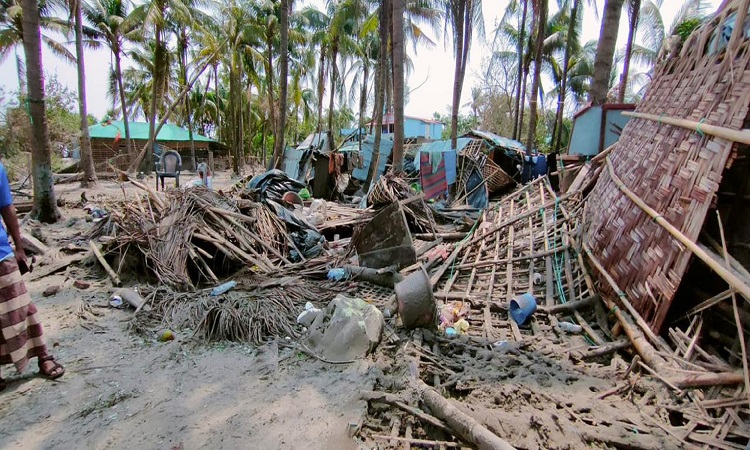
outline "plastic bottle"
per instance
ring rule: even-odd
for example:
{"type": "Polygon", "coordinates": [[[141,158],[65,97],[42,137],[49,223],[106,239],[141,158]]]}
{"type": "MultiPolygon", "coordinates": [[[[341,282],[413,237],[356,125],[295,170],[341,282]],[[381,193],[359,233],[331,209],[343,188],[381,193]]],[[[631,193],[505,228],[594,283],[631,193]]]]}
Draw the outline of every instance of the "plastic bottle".
{"type": "Polygon", "coordinates": [[[237,283],[236,282],[232,280],[215,287],[211,292],[210,296],[217,296],[222,294],[230,290],[235,287],[237,283]]]}
{"type": "Polygon", "coordinates": [[[572,334],[577,334],[582,332],[582,327],[579,325],[568,322],[559,322],[558,325],[561,330],[572,334]]]}

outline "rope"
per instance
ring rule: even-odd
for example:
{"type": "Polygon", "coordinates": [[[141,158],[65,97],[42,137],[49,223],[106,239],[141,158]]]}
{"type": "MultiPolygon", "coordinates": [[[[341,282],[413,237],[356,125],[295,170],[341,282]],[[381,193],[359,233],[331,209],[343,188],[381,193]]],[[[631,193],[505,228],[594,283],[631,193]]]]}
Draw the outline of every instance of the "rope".
{"type": "MultiPolygon", "coordinates": [[[[564,256],[560,253],[556,251],[553,251],[553,267],[555,280],[554,284],[562,304],[568,303],[564,290],[562,279],[562,274],[563,268],[562,268],[564,256]]],[[[556,196],[555,203],[555,208],[553,218],[553,225],[556,235],[558,232],[557,221],[559,210],[560,198],[556,196]]],[[[591,345],[595,345],[595,342],[585,333],[581,336],[591,345]]],[[[558,246],[557,243],[557,239],[552,241],[552,250],[557,250],[558,246]]],[[[545,239],[549,244],[549,237],[545,235],[545,239]]],[[[575,324],[575,319],[571,319],[575,324]]]]}
{"type": "Polygon", "coordinates": [[[705,122],[705,118],[702,118],[699,122],[696,128],[697,133],[702,137],[704,136],[704,134],[700,128],[701,125],[705,122]]]}

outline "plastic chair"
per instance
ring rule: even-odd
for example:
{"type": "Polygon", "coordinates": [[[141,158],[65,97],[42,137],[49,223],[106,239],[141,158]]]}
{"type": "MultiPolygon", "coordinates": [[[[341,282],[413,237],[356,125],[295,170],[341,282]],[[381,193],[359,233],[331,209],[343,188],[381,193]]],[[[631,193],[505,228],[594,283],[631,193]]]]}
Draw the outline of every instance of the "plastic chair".
{"type": "Polygon", "coordinates": [[[179,187],[179,178],[182,166],[180,154],[176,151],[170,149],[169,151],[163,152],[159,160],[159,162],[156,168],[156,189],[159,190],[159,180],[161,182],[162,192],[164,189],[164,178],[175,178],[175,187],[179,187]]]}

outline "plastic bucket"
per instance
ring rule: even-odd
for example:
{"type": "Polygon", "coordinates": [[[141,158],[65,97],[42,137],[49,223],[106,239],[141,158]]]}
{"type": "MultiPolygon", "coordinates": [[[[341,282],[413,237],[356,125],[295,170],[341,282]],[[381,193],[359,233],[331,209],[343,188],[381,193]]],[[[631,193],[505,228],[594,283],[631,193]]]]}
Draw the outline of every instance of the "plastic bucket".
{"type": "Polygon", "coordinates": [[[516,297],[510,301],[510,314],[514,321],[519,325],[525,324],[529,318],[533,315],[537,308],[536,298],[530,293],[526,293],[516,297]]]}
{"type": "Polygon", "coordinates": [[[408,276],[401,281],[396,283],[394,287],[398,304],[398,310],[403,324],[405,328],[410,329],[421,327],[432,328],[436,327],[436,304],[430,280],[423,267],[408,276]]]}

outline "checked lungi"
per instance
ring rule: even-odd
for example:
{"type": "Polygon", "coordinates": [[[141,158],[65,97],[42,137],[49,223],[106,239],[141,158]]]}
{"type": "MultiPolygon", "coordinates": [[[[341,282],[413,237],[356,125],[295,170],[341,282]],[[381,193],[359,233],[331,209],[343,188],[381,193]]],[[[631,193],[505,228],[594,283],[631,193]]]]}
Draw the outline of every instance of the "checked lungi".
{"type": "Polygon", "coordinates": [[[47,351],[43,335],[43,330],[37,314],[37,308],[33,303],[24,283],[15,258],[11,255],[0,263],[0,330],[0,364],[14,364],[19,373],[24,370],[30,358],[44,356],[47,351]]]}

